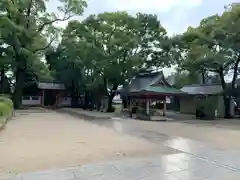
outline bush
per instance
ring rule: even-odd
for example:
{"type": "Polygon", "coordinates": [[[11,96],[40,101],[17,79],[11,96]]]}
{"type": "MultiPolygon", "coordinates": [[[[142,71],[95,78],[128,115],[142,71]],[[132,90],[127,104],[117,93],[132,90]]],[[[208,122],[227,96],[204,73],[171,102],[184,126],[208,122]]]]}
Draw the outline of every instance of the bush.
{"type": "Polygon", "coordinates": [[[4,96],[1,95],[0,98],[0,116],[3,117],[7,117],[11,116],[13,109],[13,103],[8,97],[4,96]]]}
{"type": "Polygon", "coordinates": [[[11,99],[6,95],[0,95],[0,104],[2,102],[6,103],[9,107],[13,109],[13,103],[11,99]]]}
{"type": "Polygon", "coordinates": [[[0,103],[0,116],[3,117],[7,117],[11,115],[12,111],[12,109],[5,103],[0,103]]]}

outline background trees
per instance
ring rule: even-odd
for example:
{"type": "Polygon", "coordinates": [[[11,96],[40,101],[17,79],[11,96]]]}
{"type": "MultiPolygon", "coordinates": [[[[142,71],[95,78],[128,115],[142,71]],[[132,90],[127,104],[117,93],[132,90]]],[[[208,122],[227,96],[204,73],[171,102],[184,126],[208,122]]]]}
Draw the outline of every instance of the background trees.
{"type": "Polygon", "coordinates": [[[0,51],[1,89],[2,93],[10,92],[9,88],[5,88],[7,83],[7,87],[14,86],[13,98],[15,107],[19,107],[21,103],[22,89],[27,81],[56,80],[65,84],[72,96],[72,106],[76,107],[78,103],[78,96],[85,91],[85,104],[97,104],[103,96],[108,96],[108,111],[112,111],[112,101],[118,87],[123,85],[140,71],[149,68],[161,68],[175,64],[179,65],[178,70],[174,75],[177,88],[190,83],[206,83],[210,76],[218,76],[224,90],[224,99],[227,108],[229,96],[233,94],[238,73],[240,58],[239,46],[240,38],[239,34],[240,12],[240,5],[237,3],[226,6],[223,14],[210,16],[202,20],[198,27],[189,27],[186,32],[173,37],[168,37],[156,15],[140,13],[132,16],[126,12],[107,12],[90,16],[81,21],[70,21],[64,31],[54,26],[54,22],[67,20],[76,15],[81,15],[86,5],[85,0],[60,0],[59,12],[49,13],[46,8],[46,0],[29,0],[23,1],[17,0],[13,1],[3,0],[0,4],[0,51]],[[232,73],[231,87],[226,91],[227,86],[225,80],[225,76],[232,73]],[[10,72],[12,78],[8,77],[10,72]]]}
{"type": "MultiPolygon", "coordinates": [[[[61,43],[56,50],[59,51],[53,61],[48,61],[53,69],[55,69],[61,80],[78,92],[84,90],[85,94],[89,91],[94,92],[96,100],[98,100],[99,96],[106,95],[109,101],[108,106],[108,111],[112,111],[112,101],[115,95],[115,92],[120,85],[124,85],[128,79],[134,76],[139,70],[152,66],[153,61],[156,61],[155,66],[159,66],[163,67],[166,64],[170,64],[167,58],[167,52],[163,50],[162,43],[163,41],[167,41],[166,31],[161,25],[156,16],[147,14],[137,14],[136,16],[132,16],[125,12],[116,12],[112,13],[106,13],[90,16],[81,22],[73,21],[69,23],[63,34],[61,43]],[[61,74],[65,71],[69,72],[67,77],[65,73],[63,78],[61,74]],[[68,81],[63,81],[65,77],[68,81]],[[73,84],[75,84],[74,89],[73,84]]],[[[78,97],[77,93],[71,92],[77,96],[78,97]]],[[[166,43],[164,47],[167,48],[166,43]]]]}
{"type": "Polygon", "coordinates": [[[240,38],[239,34],[240,32],[239,28],[240,22],[240,3],[236,3],[225,7],[225,12],[221,15],[214,15],[206,18],[201,21],[199,26],[195,28],[189,27],[187,31],[177,40],[181,41],[175,44],[181,51],[180,59],[179,64],[183,69],[197,70],[202,74],[203,82],[205,78],[209,73],[213,73],[219,76],[224,92],[224,99],[226,110],[225,114],[229,117],[229,99],[232,94],[233,96],[233,91],[235,88],[236,80],[239,72],[238,72],[240,60],[239,42],[240,38]],[[227,87],[225,79],[225,76],[230,73],[232,74],[232,78],[230,87],[227,87]]]}
{"type": "Polygon", "coordinates": [[[19,107],[21,103],[22,91],[25,82],[24,77],[27,68],[30,69],[35,62],[33,61],[39,61],[43,50],[47,48],[56,38],[58,30],[57,28],[53,26],[54,22],[66,20],[70,18],[75,15],[81,15],[86,4],[85,0],[77,0],[73,1],[65,0],[61,0],[61,4],[58,8],[59,14],[49,13],[46,9],[46,0],[28,0],[24,1],[18,0],[11,1],[7,0],[2,0],[0,3],[0,35],[2,44],[7,48],[11,58],[11,70],[14,74],[16,78],[15,89],[13,95],[13,99],[15,107],[19,107]],[[60,13],[64,17],[60,17],[60,13]]]}

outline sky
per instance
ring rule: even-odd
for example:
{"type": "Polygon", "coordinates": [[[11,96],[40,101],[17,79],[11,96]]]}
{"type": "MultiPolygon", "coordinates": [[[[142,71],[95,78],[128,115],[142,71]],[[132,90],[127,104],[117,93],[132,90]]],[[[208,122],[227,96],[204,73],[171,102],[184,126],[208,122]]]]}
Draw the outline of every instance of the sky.
{"type": "MultiPolygon", "coordinates": [[[[160,20],[161,24],[165,27],[169,35],[181,33],[186,30],[190,26],[197,26],[202,19],[211,15],[218,13],[222,13],[224,9],[224,6],[236,2],[240,2],[240,0],[88,0],[88,6],[85,11],[82,17],[79,17],[80,20],[86,17],[91,14],[95,14],[100,13],[107,11],[119,11],[123,10],[133,14],[140,12],[156,14],[160,20]]],[[[57,0],[50,0],[48,7],[50,11],[55,11],[57,4],[57,0]]],[[[165,76],[166,76],[172,73],[174,68],[164,68],[164,72],[165,76]]],[[[67,22],[62,22],[59,25],[63,27],[66,26],[67,22]]]]}

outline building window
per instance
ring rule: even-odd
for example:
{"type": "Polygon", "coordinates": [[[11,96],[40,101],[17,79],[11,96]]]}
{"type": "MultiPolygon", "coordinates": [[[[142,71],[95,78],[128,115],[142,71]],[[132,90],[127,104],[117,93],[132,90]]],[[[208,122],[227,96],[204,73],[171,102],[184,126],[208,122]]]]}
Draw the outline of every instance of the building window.
{"type": "Polygon", "coordinates": [[[30,100],[30,97],[28,96],[23,96],[23,98],[21,99],[26,100],[30,100]]]}
{"type": "Polygon", "coordinates": [[[39,100],[39,97],[38,96],[34,96],[33,95],[32,100],[39,100]]]}

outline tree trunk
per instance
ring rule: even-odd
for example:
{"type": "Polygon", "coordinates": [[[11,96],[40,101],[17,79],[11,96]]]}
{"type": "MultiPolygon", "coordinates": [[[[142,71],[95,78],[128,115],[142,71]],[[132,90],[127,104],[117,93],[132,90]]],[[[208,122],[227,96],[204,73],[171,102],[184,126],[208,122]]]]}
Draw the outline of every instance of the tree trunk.
{"type": "Polygon", "coordinates": [[[127,107],[127,97],[125,97],[127,96],[123,97],[122,102],[123,108],[126,109],[127,107]]]}
{"type": "Polygon", "coordinates": [[[113,87],[109,93],[108,91],[108,87],[107,80],[104,76],[104,88],[106,93],[108,97],[108,105],[107,112],[114,112],[114,108],[112,106],[113,98],[115,97],[116,93],[115,91],[117,90],[119,83],[118,85],[115,81],[113,84],[113,87]]]}
{"type": "Polygon", "coordinates": [[[85,91],[84,102],[84,109],[88,109],[89,107],[90,100],[89,95],[89,91],[85,91]]]}
{"type": "Polygon", "coordinates": [[[234,96],[237,94],[235,90],[236,88],[235,83],[236,85],[236,80],[238,76],[238,72],[240,60],[240,55],[239,55],[235,63],[234,64],[234,70],[231,86],[231,94],[234,96]]]}
{"type": "Polygon", "coordinates": [[[78,106],[78,89],[74,80],[72,80],[72,85],[71,89],[72,93],[71,91],[72,94],[71,105],[72,108],[77,108],[78,106]]]}
{"type": "Polygon", "coordinates": [[[220,68],[219,74],[220,78],[223,91],[223,97],[225,109],[225,118],[231,118],[230,109],[230,98],[229,98],[227,93],[226,90],[226,84],[224,79],[223,68],[220,68]]]}
{"type": "Polygon", "coordinates": [[[24,84],[24,70],[21,68],[17,68],[16,73],[16,83],[15,90],[13,95],[13,99],[14,107],[16,108],[20,108],[20,107],[22,103],[22,95],[24,84]]]}
{"type": "Polygon", "coordinates": [[[5,83],[5,73],[3,68],[1,71],[1,83],[0,92],[3,93],[4,93],[4,91],[5,87],[4,89],[5,83]]]}
{"type": "Polygon", "coordinates": [[[78,106],[78,96],[75,94],[72,95],[71,104],[72,109],[73,108],[77,108],[78,106]]]}
{"type": "Polygon", "coordinates": [[[225,111],[225,118],[232,118],[230,112],[230,98],[227,97],[229,96],[224,95],[223,97],[224,101],[225,111]]]}
{"type": "MultiPolygon", "coordinates": [[[[113,100],[114,96],[110,95],[110,97],[108,99],[108,105],[107,112],[114,112],[114,109],[112,105],[113,100]]],[[[114,92],[114,94],[115,94],[115,93],[114,92]]]]}
{"type": "Polygon", "coordinates": [[[201,72],[202,84],[206,84],[205,73],[206,72],[201,72]]]}

